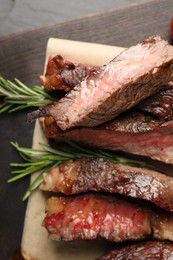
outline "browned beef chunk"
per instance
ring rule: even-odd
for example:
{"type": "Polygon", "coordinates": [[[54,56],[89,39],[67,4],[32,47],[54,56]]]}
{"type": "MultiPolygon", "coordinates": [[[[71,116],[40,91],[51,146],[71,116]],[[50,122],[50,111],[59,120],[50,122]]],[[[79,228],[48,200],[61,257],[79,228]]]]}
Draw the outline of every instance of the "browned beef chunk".
{"type": "Polygon", "coordinates": [[[169,260],[173,259],[173,243],[168,241],[148,241],[146,242],[142,242],[130,245],[118,247],[116,249],[109,252],[105,255],[99,258],[98,260],[169,260]]]}
{"type": "Polygon", "coordinates": [[[98,70],[99,70],[99,68],[95,66],[85,65],[86,64],[81,64],[67,60],[60,55],[56,55],[55,57],[51,58],[49,58],[48,63],[46,69],[46,73],[40,77],[41,82],[45,89],[49,91],[58,90],[63,90],[66,92],[73,88],[82,81],[85,77],[90,75],[94,72],[98,70]]]}
{"type": "Polygon", "coordinates": [[[156,171],[120,164],[116,164],[100,158],[81,158],[81,159],[66,162],[57,167],[50,170],[44,178],[41,187],[42,190],[60,192],[67,195],[80,193],[90,191],[104,191],[112,193],[116,193],[140,199],[148,200],[169,211],[173,211],[173,178],[167,176],[156,171]]]}
{"type": "Polygon", "coordinates": [[[129,240],[136,240],[145,238],[150,236],[156,239],[163,240],[168,239],[173,241],[173,214],[165,211],[153,209],[135,203],[130,202],[110,196],[95,194],[89,194],[87,195],[82,195],[74,197],[53,197],[49,199],[46,208],[47,214],[43,222],[43,226],[47,229],[51,238],[55,240],[77,240],[84,239],[89,240],[102,237],[111,241],[117,242],[129,240]]]}
{"type": "Polygon", "coordinates": [[[91,128],[84,128],[74,129],[64,132],[62,136],[70,139],[71,140],[81,144],[96,148],[109,150],[116,151],[123,151],[128,153],[135,154],[152,158],[152,159],[161,161],[167,163],[173,164],[173,121],[168,121],[170,122],[165,123],[153,130],[145,132],[134,133],[132,132],[124,132],[101,129],[91,128]]]}
{"type": "Polygon", "coordinates": [[[139,44],[124,51],[108,64],[107,66],[103,66],[100,70],[84,80],[59,101],[55,102],[48,106],[29,115],[29,119],[44,116],[52,116],[55,120],[58,126],[63,130],[65,130],[75,126],[83,126],[90,127],[99,125],[112,119],[124,111],[134,106],[142,100],[152,95],[162,87],[170,82],[173,78],[173,47],[171,46],[159,36],[155,36],[148,39],[139,44]]]}

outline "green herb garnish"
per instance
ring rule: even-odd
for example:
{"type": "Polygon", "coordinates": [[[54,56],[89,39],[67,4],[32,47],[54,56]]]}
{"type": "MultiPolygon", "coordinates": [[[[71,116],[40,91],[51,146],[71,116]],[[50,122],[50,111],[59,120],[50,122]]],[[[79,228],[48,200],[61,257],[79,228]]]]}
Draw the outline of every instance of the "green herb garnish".
{"type": "Polygon", "coordinates": [[[41,86],[34,86],[33,89],[32,89],[28,87],[19,80],[14,78],[14,82],[13,82],[9,80],[5,80],[1,75],[0,77],[0,97],[2,98],[2,102],[0,104],[0,113],[7,112],[12,112],[30,107],[41,107],[51,103],[51,102],[55,101],[55,98],[51,95],[46,92],[41,86]]]}
{"type": "Polygon", "coordinates": [[[15,176],[9,179],[8,182],[13,182],[23,178],[23,177],[33,174],[31,173],[39,172],[38,174],[29,187],[23,197],[23,200],[26,200],[30,196],[31,192],[39,186],[43,179],[43,175],[51,169],[61,164],[62,163],[71,159],[76,159],[82,157],[95,157],[100,158],[107,159],[114,163],[118,164],[119,163],[131,166],[142,167],[150,167],[145,162],[134,160],[127,158],[122,157],[115,154],[96,149],[88,149],[78,145],[73,142],[68,140],[64,140],[64,144],[58,149],[52,148],[49,146],[44,144],[40,144],[43,150],[36,150],[29,148],[20,147],[17,142],[11,142],[12,146],[18,151],[20,155],[27,163],[11,163],[10,166],[19,168],[10,172],[15,176]]]}

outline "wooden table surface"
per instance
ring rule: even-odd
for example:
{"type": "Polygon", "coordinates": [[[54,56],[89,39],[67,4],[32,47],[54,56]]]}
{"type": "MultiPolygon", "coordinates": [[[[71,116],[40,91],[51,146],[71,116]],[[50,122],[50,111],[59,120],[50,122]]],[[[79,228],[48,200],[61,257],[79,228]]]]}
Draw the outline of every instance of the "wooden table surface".
{"type": "MultiPolygon", "coordinates": [[[[53,37],[82,41],[93,42],[126,47],[136,43],[153,34],[160,34],[166,39],[170,41],[170,21],[172,16],[173,4],[173,0],[152,0],[130,6],[126,6],[119,9],[115,8],[105,12],[76,19],[71,21],[21,33],[14,35],[5,36],[0,38],[0,74],[9,79],[16,77],[20,79],[30,86],[34,84],[38,83],[38,77],[41,73],[43,69],[45,50],[48,38],[53,37]]],[[[21,202],[21,198],[29,182],[29,179],[13,184],[7,184],[7,180],[10,176],[10,170],[9,163],[20,161],[19,157],[10,145],[10,141],[18,141],[21,146],[31,147],[33,128],[34,124],[30,125],[26,124],[26,114],[29,110],[21,112],[17,112],[13,114],[1,114],[0,141],[1,146],[0,153],[0,184],[1,182],[0,192],[0,259],[4,260],[8,259],[12,253],[20,244],[23,226],[26,203],[21,202]]]]}

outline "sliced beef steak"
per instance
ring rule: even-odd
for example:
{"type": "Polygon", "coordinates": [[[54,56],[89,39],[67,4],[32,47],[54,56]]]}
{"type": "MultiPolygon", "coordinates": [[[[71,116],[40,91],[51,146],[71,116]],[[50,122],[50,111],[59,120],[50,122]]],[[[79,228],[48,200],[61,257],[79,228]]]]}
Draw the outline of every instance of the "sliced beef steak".
{"type": "Polygon", "coordinates": [[[161,240],[173,240],[173,214],[162,210],[158,211],[154,209],[150,209],[147,207],[120,199],[118,199],[112,196],[88,194],[89,195],[82,195],[74,197],[53,197],[49,199],[46,208],[47,214],[43,222],[43,226],[47,229],[51,238],[55,240],[67,240],[65,241],[85,239],[89,240],[102,237],[115,242],[130,240],[136,240],[146,238],[149,236],[161,240]]]}
{"type": "MultiPolygon", "coordinates": [[[[117,131],[124,132],[131,132],[135,133],[140,132],[144,132],[155,129],[160,126],[163,122],[162,120],[158,120],[152,117],[141,112],[131,110],[125,112],[119,116],[112,120],[97,127],[92,128],[94,129],[107,130],[111,130],[117,132],[117,131]]],[[[47,117],[42,120],[41,119],[43,129],[47,138],[52,139],[53,139],[57,142],[61,142],[62,140],[63,131],[58,127],[54,119],[50,117],[47,117]]]]}
{"type": "Polygon", "coordinates": [[[90,75],[94,72],[100,69],[99,68],[99,67],[87,65],[69,61],[64,58],[60,55],[56,55],[55,57],[51,58],[49,58],[47,66],[45,75],[40,76],[40,78],[41,82],[45,89],[49,91],[58,90],[63,90],[66,92],[73,88],[82,81],[85,77],[90,75]]]}
{"type": "Polygon", "coordinates": [[[145,100],[144,100],[137,105],[137,108],[150,113],[151,114],[162,120],[169,121],[169,120],[173,120],[173,86],[165,86],[165,88],[153,96],[150,97],[145,100]]]}
{"type": "MultiPolygon", "coordinates": [[[[73,88],[80,83],[86,77],[90,76],[97,71],[99,71],[99,67],[88,65],[76,63],[70,61],[65,59],[59,55],[54,56],[56,57],[51,58],[48,62],[46,71],[45,76],[41,76],[41,82],[45,89],[49,91],[60,89],[64,89],[66,92],[73,88]]],[[[137,106],[137,108],[143,110],[141,111],[146,111],[155,116],[163,120],[167,121],[173,119],[173,87],[170,82],[170,85],[166,86],[165,85],[165,89],[161,90],[154,95],[140,102],[137,106]]]]}
{"type": "Polygon", "coordinates": [[[116,193],[127,196],[147,200],[169,211],[173,211],[173,178],[152,170],[120,164],[115,164],[107,160],[99,158],[81,158],[81,159],[66,162],[57,167],[50,170],[44,178],[41,187],[42,190],[60,192],[67,195],[80,193],[90,191],[104,191],[112,193],[116,193]]]}
{"type": "Polygon", "coordinates": [[[140,132],[136,133],[130,132],[124,132],[93,128],[85,128],[73,129],[63,133],[62,136],[70,139],[71,140],[81,144],[96,148],[109,150],[116,151],[123,151],[125,152],[149,157],[155,160],[158,160],[167,163],[173,164],[173,120],[165,123],[153,130],[145,132],[140,132]]]}
{"type": "Polygon", "coordinates": [[[65,130],[75,126],[83,126],[90,127],[99,125],[112,119],[124,111],[134,106],[142,100],[152,95],[164,85],[169,83],[173,78],[173,47],[171,46],[159,36],[155,36],[148,39],[139,44],[124,51],[113,60],[106,66],[101,67],[99,71],[84,80],[59,101],[53,103],[40,110],[36,111],[29,115],[30,120],[37,117],[46,116],[52,116],[55,120],[58,126],[63,130],[65,130]]]}
{"type": "MultiPolygon", "coordinates": [[[[45,75],[40,77],[42,84],[46,90],[50,91],[59,89],[63,89],[67,92],[72,89],[82,81],[86,77],[90,76],[95,73],[99,71],[99,67],[77,63],[67,60],[60,55],[56,55],[55,57],[49,59],[47,66],[45,75]]],[[[143,110],[141,111],[146,111],[155,116],[163,120],[167,121],[173,119],[173,86],[170,81],[170,85],[165,86],[165,88],[160,90],[159,92],[152,96],[140,102],[137,106],[137,108],[143,110]]]]}
{"type": "Polygon", "coordinates": [[[130,245],[118,247],[116,249],[109,252],[105,255],[99,258],[98,260],[169,260],[173,259],[173,243],[168,241],[148,241],[146,242],[142,242],[130,245]]]}

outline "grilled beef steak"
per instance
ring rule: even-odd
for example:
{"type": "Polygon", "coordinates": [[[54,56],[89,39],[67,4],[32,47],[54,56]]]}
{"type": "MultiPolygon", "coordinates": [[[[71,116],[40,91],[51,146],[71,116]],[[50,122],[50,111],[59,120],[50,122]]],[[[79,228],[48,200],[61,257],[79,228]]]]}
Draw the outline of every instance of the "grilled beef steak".
{"type": "MultiPolygon", "coordinates": [[[[150,130],[155,129],[160,126],[163,122],[162,120],[158,120],[148,115],[144,114],[141,112],[131,110],[125,112],[119,116],[112,120],[97,127],[92,128],[94,129],[107,130],[111,130],[117,132],[117,131],[126,132],[131,132],[135,133],[140,132],[145,132],[150,130]]],[[[54,119],[50,117],[47,117],[42,120],[41,119],[43,129],[47,138],[52,139],[53,139],[57,142],[61,142],[62,140],[63,131],[58,127],[54,119]]]]}
{"type": "Polygon", "coordinates": [[[39,117],[46,116],[52,116],[55,120],[58,126],[63,130],[65,130],[75,126],[85,126],[90,127],[99,125],[112,119],[124,111],[134,106],[142,100],[152,95],[164,85],[169,83],[173,78],[173,47],[171,46],[159,36],[155,36],[148,39],[139,44],[124,51],[113,60],[106,66],[101,67],[97,73],[86,78],[63,98],[58,101],[51,104],[40,110],[34,112],[29,115],[29,120],[39,117]]]}
{"type": "MultiPolygon", "coordinates": [[[[97,71],[99,71],[99,67],[88,65],[83,64],[75,63],[66,59],[59,55],[57,55],[54,57],[49,59],[48,62],[46,71],[45,75],[40,77],[42,84],[46,90],[50,91],[60,89],[64,89],[66,92],[73,88],[81,82],[84,78],[89,76],[97,71]]],[[[141,102],[137,106],[137,108],[143,110],[141,111],[146,111],[155,116],[163,120],[173,120],[173,87],[170,82],[170,85],[165,86],[165,88],[160,90],[159,92],[141,102]]]]}
{"type": "MultiPolygon", "coordinates": [[[[97,71],[99,71],[99,67],[88,65],[75,63],[65,59],[61,55],[57,55],[54,57],[49,59],[45,75],[40,77],[42,84],[46,90],[50,91],[60,89],[64,89],[66,92],[73,88],[83,80],[84,78],[89,76],[97,71]]],[[[173,86],[169,85],[164,87],[165,88],[154,95],[146,99],[138,104],[137,107],[143,111],[146,111],[159,118],[163,120],[173,120],[173,86]]]]}
{"type": "Polygon", "coordinates": [[[109,150],[116,151],[122,151],[133,154],[150,157],[150,158],[161,161],[166,163],[173,164],[173,120],[165,123],[153,130],[145,132],[134,133],[132,132],[123,132],[117,131],[117,132],[110,130],[90,128],[85,128],[73,129],[63,133],[62,136],[78,143],[92,147],[96,148],[109,150]]]}
{"type": "Polygon", "coordinates": [[[147,207],[120,199],[114,198],[116,197],[97,194],[90,194],[86,195],[82,195],[75,197],[53,197],[48,200],[46,208],[47,214],[43,222],[43,226],[47,229],[51,238],[58,241],[63,240],[67,241],[84,239],[89,240],[102,237],[115,242],[119,242],[129,240],[136,240],[146,238],[150,236],[156,239],[163,240],[167,239],[169,240],[173,240],[173,214],[162,210],[150,209],[147,207]]]}
{"type": "Polygon", "coordinates": [[[165,88],[153,96],[150,97],[145,100],[144,100],[137,105],[137,108],[150,113],[155,116],[162,120],[168,121],[169,120],[173,120],[173,86],[165,86],[165,88]]]}
{"type": "Polygon", "coordinates": [[[81,144],[96,148],[117,151],[122,151],[130,153],[149,157],[153,159],[172,164],[173,163],[172,156],[173,134],[173,121],[170,121],[164,124],[162,120],[157,120],[151,117],[138,112],[129,112],[129,111],[109,122],[104,124],[97,127],[89,128],[75,128],[65,132],[61,131],[55,122],[53,118],[45,118],[43,124],[43,128],[47,138],[53,139],[57,142],[61,142],[63,137],[67,138],[80,144],[81,144]]]}
{"type": "Polygon", "coordinates": [[[147,242],[142,242],[130,245],[118,247],[116,249],[109,252],[105,255],[99,258],[98,260],[169,260],[173,259],[173,243],[168,241],[149,241],[147,242]]]}
{"type": "Polygon", "coordinates": [[[90,75],[94,72],[100,69],[99,68],[99,67],[82,64],[81,64],[64,59],[61,55],[56,55],[55,57],[51,58],[49,58],[47,66],[45,75],[40,77],[41,82],[45,89],[49,91],[58,90],[63,90],[66,92],[73,88],[82,81],[85,77],[90,75]]]}
{"type": "Polygon", "coordinates": [[[80,193],[90,191],[104,191],[112,193],[118,193],[127,196],[150,201],[169,211],[173,211],[173,178],[152,170],[120,164],[115,164],[107,160],[99,158],[81,158],[81,159],[66,162],[57,167],[50,170],[45,176],[41,185],[41,190],[60,192],[67,195],[80,193]]]}

